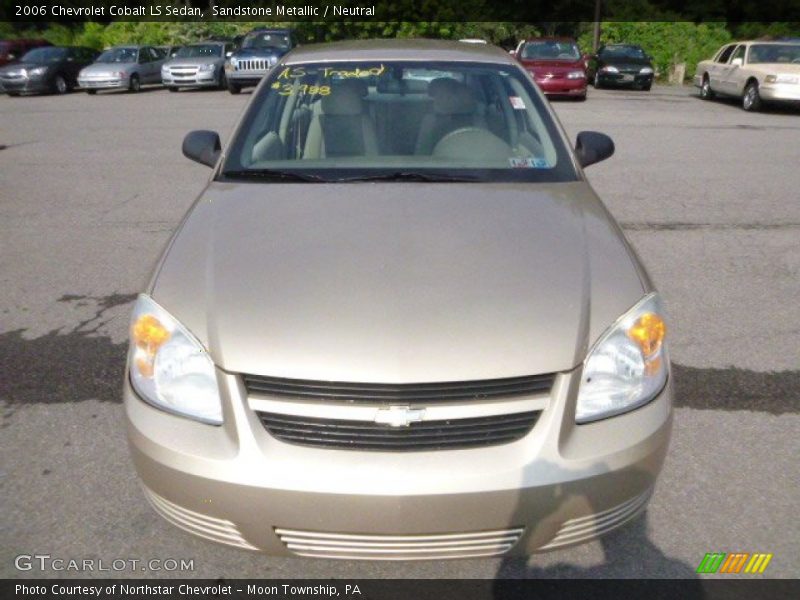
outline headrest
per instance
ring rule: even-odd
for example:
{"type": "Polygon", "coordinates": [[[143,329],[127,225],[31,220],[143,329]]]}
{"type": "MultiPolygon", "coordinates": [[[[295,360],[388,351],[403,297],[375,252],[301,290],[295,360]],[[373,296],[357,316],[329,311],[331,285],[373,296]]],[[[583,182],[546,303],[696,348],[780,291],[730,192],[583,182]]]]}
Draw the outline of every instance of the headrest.
{"type": "Polygon", "coordinates": [[[428,88],[428,93],[433,99],[433,107],[435,114],[452,115],[471,114],[475,112],[476,108],[476,101],[471,89],[464,84],[449,78],[440,78],[432,80],[428,88]]]}
{"type": "Polygon", "coordinates": [[[362,80],[352,79],[348,79],[332,85],[330,95],[322,96],[322,112],[327,115],[358,115],[362,113],[363,109],[363,98],[367,95],[368,89],[366,83],[362,80]]]}

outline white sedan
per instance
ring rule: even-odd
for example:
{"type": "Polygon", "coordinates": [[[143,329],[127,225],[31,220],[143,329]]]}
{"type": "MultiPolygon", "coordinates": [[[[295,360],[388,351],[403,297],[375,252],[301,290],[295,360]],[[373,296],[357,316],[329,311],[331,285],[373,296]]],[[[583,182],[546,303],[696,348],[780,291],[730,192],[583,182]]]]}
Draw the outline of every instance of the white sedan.
{"type": "Polygon", "coordinates": [[[699,87],[701,98],[712,100],[716,95],[741,98],[743,110],[756,111],[762,107],[764,102],[784,102],[800,104],[800,42],[773,42],[750,41],[729,44],[721,48],[712,59],[703,61],[698,64],[694,80],[695,86],[699,87]]]}

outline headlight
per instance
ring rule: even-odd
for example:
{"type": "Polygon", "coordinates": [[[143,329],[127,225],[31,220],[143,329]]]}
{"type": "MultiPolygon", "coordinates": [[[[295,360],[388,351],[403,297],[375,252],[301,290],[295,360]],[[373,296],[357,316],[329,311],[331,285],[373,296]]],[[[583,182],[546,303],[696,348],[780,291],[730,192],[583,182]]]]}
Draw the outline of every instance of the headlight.
{"type": "Polygon", "coordinates": [[[643,75],[647,75],[655,73],[654,72],[654,70],[652,68],[648,67],[643,67],[640,71],[639,73],[643,75]]]}
{"type": "Polygon", "coordinates": [[[43,75],[47,71],[47,67],[45,66],[39,66],[41,67],[36,67],[28,70],[28,75],[31,76],[39,76],[43,75]]]}
{"type": "Polygon", "coordinates": [[[793,75],[785,74],[781,74],[777,75],[767,75],[765,78],[765,83],[791,83],[793,84],[798,82],[798,77],[793,75]]]}
{"type": "Polygon", "coordinates": [[[613,73],[618,73],[618,69],[616,67],[612,66],[608,65],[610,66],[605,66],[600,69],[600,71],[604,72],[613,73]]]}
{"type": "Polygon", "coordinates": [[[576,409],[576,422],[584,423],[620,414],[641,406],[653,399],[663,388],[666,382],[668,369],[668,358],[664,341],[666,330],[661,301],[658,295],[654,293],[648,295],[624,315],[604,333],[591,350],[584,362],[576,409]]]}
{"type": "Polygon", "coordinates": [[[140,295],[134,308],[130,332],[129,367],[133,388],[146,401],[164,410],[212,424],[222,424],[222,409],[214,365],[202,345],[173,317],[146,295],[140,295]]]}
{"type": "Polygon", "coordinates": [[[162,73],[169,73],[169,67],[165,65],[162,65],[161,70],[162,73]]]}
{"type": "Polygon", "coordinates": [[[236,66],[234,60],[230,60],[232,61],[227,62],[224,67],[226,72],[227,71],[234,71],[236,66]]]}
{"type": "Polygon", "coordinates": [[[203,72],[213,71],[214,69],[214,65],[212,64],[204,64],[199,67],[198,71],[203,72]]]}
{"type": "Polygon", "coordinates": [[[567,75],[567,79],[582,79],[586,77],[585,72],[580,70],[575,70],[577,71],[570,71],[567,75]]]}

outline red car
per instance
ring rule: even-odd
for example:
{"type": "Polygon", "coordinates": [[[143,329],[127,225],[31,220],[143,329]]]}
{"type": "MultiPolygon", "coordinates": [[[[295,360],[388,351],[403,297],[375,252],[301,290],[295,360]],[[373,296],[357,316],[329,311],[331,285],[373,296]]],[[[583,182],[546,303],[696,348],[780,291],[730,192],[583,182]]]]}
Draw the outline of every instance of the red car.
{"type": "Polygon", "coordinates": [[[583,101],[586,97],[587,89],[587,56],[581,54],[576,42],[572,38],[550,37],[541,37],[521,41],[513,54],[532,76],[537,84],[547,96],[558,96],[573,97],[583,101]]]}
{"type": "Polygon", "coordinates": [[[16,39],[12,40],[0,40],[0,67],[17,61],[27,52],[32,49],[45,46],[51,46],[51,43],[43,39],[16,39]]]}

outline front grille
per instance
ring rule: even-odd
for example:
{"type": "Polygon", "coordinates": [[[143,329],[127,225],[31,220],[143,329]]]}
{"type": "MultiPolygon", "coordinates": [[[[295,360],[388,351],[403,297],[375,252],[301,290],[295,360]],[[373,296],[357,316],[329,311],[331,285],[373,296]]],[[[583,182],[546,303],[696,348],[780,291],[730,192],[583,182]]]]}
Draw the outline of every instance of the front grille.
{"type": "Polygon", "coordinates": [[[269,69],[270,63],[269,59],[238,59],[235,65],[235,70],[244,71],[248,71],[252,70],[261,71],[269,69]]]}
{"type": "Polygon", "coordinates": [[[199,68],[190,66],[173,66],[169,68],[169,73],[173,76],[184,77],[193,77],[197,75],[199,68]]]}
{"type": "Polygon", "coordinates": [[[263,412],[256,413],[266,429],[273,437],[288,443],[310,446],[340,449],[395,451],[418,451],[472,448],[508,443],[520,439],[532,429],[539,417],[541,411],[532,411],[471,418],[422,421],[399,427],[367,421],[330,419],[263,412]]]}
{"type": "Polygon", "coordinates": [[[486,380],[437,383],[399,384],[328,382],[247,375],[242,376],[248,394],[253,394],[292,398],[307,401],[383,404],[400,403],[412,405],[416,403],[429,404],[438,402],[486,400],[528,395],[549,393],[555,378],[554,374],[486,380]]]}
{"type": "Polygon", "coordinates": [[[377,535],[349,534],[275,528],[275,532],[279,537],[287,549],[298,555],[313,557],[400,560],[458,558],[501,555],[511,549],[523,533],[523,527],[516,527],[502,530],[459,533],[405,535],[377,535]]]}

